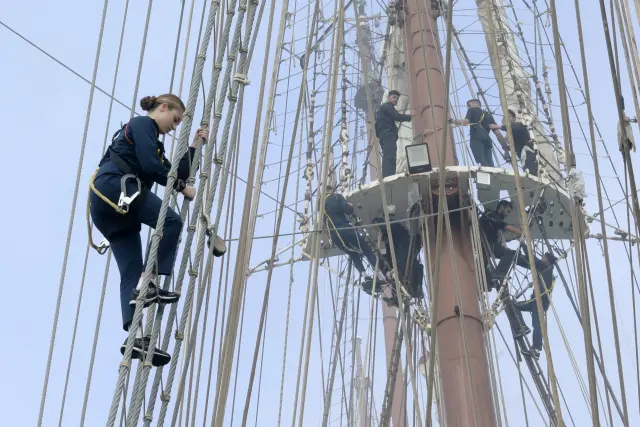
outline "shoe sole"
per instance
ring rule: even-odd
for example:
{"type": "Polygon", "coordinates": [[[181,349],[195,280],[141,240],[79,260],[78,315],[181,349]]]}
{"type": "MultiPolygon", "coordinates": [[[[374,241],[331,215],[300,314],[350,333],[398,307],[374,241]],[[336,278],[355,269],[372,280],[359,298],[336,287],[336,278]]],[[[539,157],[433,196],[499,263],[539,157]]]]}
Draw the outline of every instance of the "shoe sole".
{"type": "MultiPolygon", "coordinates": [[[[164,366],[170,362],[171,357],[168,353],[155,351],[152,357],[152,365],[155,367],[159,367],[164,366]]],[[[142,360],[142,349],[138,347],[134,346],[133,349],[131,358],[134,359],[142,360]]],[[[122,345],[120,351],[122,355],[124,355],[126,347],[125,345],[122,345]]]]}
{"type": "MultiPolygon", "coordinates": [[[[159,300],[157,296],[153,298],[146,298],[144,302],[144,306],[142,307],[146,308],[155,303],[160,301],[159,300]]],[[[130,306],[134,306],[137,305],[137,299],[134,298],[130,300],[129,304],[130,306]]]]}
{"type": "Polygon", "coordinates": [[[174,303],[178,301],[180,297],[178,295],[172,296],[164,296],[160,295],[158,298],[160,303],[165,304],[170,304],[174,303]]]}

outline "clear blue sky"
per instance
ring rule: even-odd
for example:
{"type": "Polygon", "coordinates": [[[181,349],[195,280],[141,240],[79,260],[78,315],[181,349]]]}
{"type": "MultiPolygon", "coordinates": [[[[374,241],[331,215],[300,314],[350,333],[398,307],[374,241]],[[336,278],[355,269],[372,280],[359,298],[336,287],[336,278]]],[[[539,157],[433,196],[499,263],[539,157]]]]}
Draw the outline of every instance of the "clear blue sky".
{"type": "MultiPolygon", "coordinates": [[[[0,353],[0,409],[3,426],[31,426],[37,419],[52,323],[90,86],[0,25],[2,115],[6,123],[3,138],[6,195],[2,218],[6,225],[0,250],[0,266],[7,290],[13,290],[0,313],[0,319],[5,326],[5,351],[0,353]]],[[[3,9],[1,20],[84,77],[91,78],[103,2],[62,1],[34,6],[17,2],[3,9]],[[72,25],[62,24],[73,15],[72,25]]],[[[87,182],[101,156],[109,98],[96,91],[92,111],[47,402],[44,426],[57,425],[86,244],[85,206],[87,182]]],[[[622,192],[613,176],[623,173],[615,135],[617,119],[599,9],[583,4],[583,17],[594,112],[616,169],[611,167],[599,143],[601,174],[613,200],[620,200],[622,192]]],[[[106,297],[86,426],[103,425],[110,405],[120,359],[119,346],[124,338],[120,325],[117,270],[112,262],[106,297]]],[[[100,294],[105,258],[90,254],[63,426],[74,426],[79,419],[100,294]]],[[[287,266],[274,273],[260,400],[260,425],[275,425],[279,401],[280,375],[289,274],[287,266]]],[[[168,91],[180,2],[174,0],[155,1],[138,98],[168,91]]],[[[633,327],[629,266],[620,242],[610,244],[631,425],[638,422],[638,395],[635,381],[633,327]]],[[[147,2],[131,2],[115,97],[131,106],[147,2]]],[[[291,421],[308,264],[296,264],[283,417],[285,425],[291,421]]],[[[235,424],[241,416],[266,275],[262,273],[249,279],[235,424]]],[[[604,262],[597,242],[590,241],[588,245],[608,374],[617,391],[617,375],[604,262]]],[[[577,425],[586,425],[586,408],[556,322],[550,314],[549,327],[556,371],[577,425]]],[[[246,177],[262,66],[267,16],[266,12],[245,98],[240,166],[241,176],[246,177]]],[[[107,91],[111,89],[124,3],[111,1],[109,7],[97,84],[107,91]]],[[[304,425],[319,425],[323,408],[317,327],[315,323],[304,425]]],[[[499,339],[500,365],[510,425],[523,425],[517,372],[499,339]]],[[[556,290],[554,302],[586,383],[582,333],[563,290],[556,290]]],[[[278,178],[282,143],[286,157],[294,114],[276,117],[277,132],[272,136],[265,181],[278,178]]],[[[589,195],[587,210],[592,213],[597,210],[592,162],[572,112],[573,139],[579,168],[584,171],[589,195]]],[[[319,287],[324,371],[326,375],[331,340],[331,298],[328,275],[321,273],[319,287]]],[[[581,73],[572,3],[558,6],[562,33],[577,71],[581,73]]],[[[275,202],[262,198],[259,212],[267,214],[258,223],[256,236],[273,235],[275,202]]],[[[385,369],[380,336],[376,361],[376,413],[381,406],[385,369]]],[[[457,2],[456,27],[461,28],[475,20],[474,1],[457,2]]],[[[197,0],[183,96],[186,100],[202,0],[197,0]]],[[[586,130],[586,112],[570,69],[565,65],[568,86],[586,130]]],[[[483,36],[467,32],[462,38],[468,51],[486,52],[483,36]]],[[[128,118],[128,110],[116,103],[109,128],[109,136],[128,118]]],[[[268,257],[271,239],[256,240],[251,265],[268,257]]],[[[233,237],[237,237],[245,185],[239,181],[233,237]]],[[[295,38],[300,40],[305,30],[306,4],[299,3],[295,38]]],[[[285,95],[278,97],[276,113],[293,112],[298,94],[291,95],[285,108],[285,95]]],[[[340,380],[336,380],[332,418],[339,425],[340,380]]],[[[635,116],[625,68],[622,68],[628,115],[635,116]]],[[[561,134],[557,88],[554,83],[552,101],[557,128],[561,134]]],[[[358,334],[365,340],[368,314],[361,310],[358,334]]],[[[279,188],[277,180],[265,185],[264,191],[276,198],[279,188]]],[[[291,233],[293,217],[288,212],[284,217],[282,232],[291,233]]],[[[531,22],[522,2],[515,2],[522,21],[531,22]]],[[[211,310],[205,352],[209,351],[214,318],[211,310]]],[[[208,89],[212,54],[207,57],[205,85],[208,89]]],[[[614,209],[624,225],[626,218],[623,203],[614,209]]],[[[206,381],[200,387],[199,414],[201,418],[206,381]]],[[[530,406],[530,426],[542,425],[530,406]]],[[[197,125],[201,117],[202,94],[193,123],[197,125]]],[[[292,204],[295,186],[290,184],[287,199],[292,204]]],[[[250,420],[255,418],[256,383],[250,420]]],[[[218,282],[220,264],[215,264],[214,283],[218,282]]],[[[282,237],[279,248],[291,241],[289,236],[282,237]]],[[[351,371],[349,347],[345,369],[351,371]]],[[[592,232],[600,232],[598,223],[591,224],[592,232]]],[[[291,74],[299,72],[299,64],[294,64],[291,74]]],[[[325,17],[332,14],[327,3],[325,17]]],[[[555,67],[549,77],[555,82],[555,67]]],[[[177,380],[171,394],[177,394],[177,380]]],[[[361,298],[361,308],[369,298],[361,298]]],[[[281,82],[278,92],[286,90],[281,82]]],[[[607,222],[615,223],[609,213],[607,222]]],[[[485,89],[493,82],[486,80],[485,89]]]]}

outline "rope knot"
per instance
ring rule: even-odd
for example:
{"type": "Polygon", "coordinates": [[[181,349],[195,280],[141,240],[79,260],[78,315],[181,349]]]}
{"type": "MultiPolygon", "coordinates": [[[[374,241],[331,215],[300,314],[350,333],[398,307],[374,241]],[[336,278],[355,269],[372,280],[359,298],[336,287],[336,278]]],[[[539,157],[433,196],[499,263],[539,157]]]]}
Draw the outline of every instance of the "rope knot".
{"type": "Polygon", "coordinates": [[[184,333],[177,330],[176,329],[175,335],[175,339],[178,340],[184,340],[184,333]]]}
{"type": "Polygon", "coordinates": [[[192,277],[197,277],[198,275],[198,274],[197,270],[193,269],[189,269],[189,270],[188,274],[192,277]]]}
{"type": "Polygon", "coordinates": [[[234,77],[234,82],[236,82],[245,86],[249,85],[250,84],[250,80],[248,79],[246,74],[237,72],[234,77]]]}
{"type": "Polygon", "coordinates": [[[170,398],[171,398],[170,394],[165,392],[162,392],[160,396],[161,401],[166,402],[170,402],[170,398]]]}
{"type": "Polygon", "coordinates": [[[130,363],[127,361],[121,361],[120,365],[119,366],[124,368],[128,370],[129,370],[130,366],[130,363]]]}
{"type": "Polygon", "coordinates": [[[153,234],[159,238],[159,240],[161,240],[163,236],[163,234],[162,230],[156,230],[153,234]]]}
{"type": "Polygon", "coordinates": [[[196,228],[196,225],[192,225],[190,224],[187,229],[190,232],[195,232],[196,228]]]}
{"type": "Polygon", "coordinates": [[[206,53],[200,53],[197,55],[197,59],[199,59],[203,61],[207,60],[206,59],[206,53]]]}
{"type": "Polygon", "coordinates": [[[220,166],[223,165],[223,158],[218,156],[216,156],[213,161],[216,165],[220,166]]]}
{"type": "Polygon", "coordinates": [[[152,414],[148,413],[145,413],[144,418],[143,416],[144,421],[148,421],[150,424],[153,420],[152,414]]]}

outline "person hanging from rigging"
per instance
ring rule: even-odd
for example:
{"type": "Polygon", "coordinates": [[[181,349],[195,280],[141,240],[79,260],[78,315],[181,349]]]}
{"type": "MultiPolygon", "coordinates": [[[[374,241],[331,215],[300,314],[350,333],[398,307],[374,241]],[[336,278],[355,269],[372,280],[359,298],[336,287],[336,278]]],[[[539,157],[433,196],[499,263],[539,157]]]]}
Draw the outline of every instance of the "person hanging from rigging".
{"type": "Polygon", "coordinates": [[[340,193],[336,192],[336,185],[330,181],[326,186],[327,195],[325,201],[325,223],[330,234],[331,239],[334,245],[340,248],[349,257],[360,274],[366,280],[366,269],[362,261],[363,254],[374,269],[377,261],[376,256],[363,235],[354,228],[348,216],[353,214],[353,206],[340,193]]]}
{"type": "MultiPolygon", "coordinates": [[[[413,298],[420,298],[423,296],[422,289],[422,283],[424,275],[424,267],[420,261],[419,257],[419,253],[422,248],[422,244],[421,237],[419,232],[411,235],[405,226],[397,222],[391,222],[390,225],[393,242],[397,268],[400,281],[413,298]]],[[[373,222],[379,224],[379,229],[383,241],[386,247],[384,258],[389,268],[393,270],[393,259],[386,224],[383,218],[376,218],[373,222]]]]}
{"type": "MultiPolygon", "coordinates": [[[[521,325],[525,325],[523,332],[526,333],[527,329],[521,312],[530,312],[532,320],[533,335],[532,336],[532,347],[528,350],[523,350],[522,354],[538,359],[542,349],[543,341],[541,323],[535,293],[534,291],[528,300],[516,303],[516,314],[521,325]]],[[[543,313],[546,313],[550,305],[550,298],[554,285],[554,267],[557,262],[557,257],[551,252],[546,252],[541,259],[534,257],[534,261],[538,274],[538,282],[542,305],[543,313]]]]}
{"type": "Polygon", "coordinates": [[[395,108],[398,102],[400,96],[400,92],[396,90],[389,90],[387,97],[387,102],[381,104],[376,113],[375,118],[375,128],[376,136],[379,138],[380,146],[382,150],[382,177],[393,176],[396,172],[397,143],[398,137],[398,128],[395,122],[408,122],[412,120],[412,115],[399,113],[395,108]]]}
{"type": "MultiPolygon", "coordinates": [[[[521,252],[508,248],[503,242],[502,232],[507,231],[518,236],[522,234],[521,230],[509,224],[505,221],[513,210],[513,205],[511,201],[505,200],[500,200],[494,210],[487,212],[480,216],[479,223],[488,244],[488,249],[492,255],[500,260],[494,272],[491,276],[491,280],[489,284],[489,290],[494,289],[499,290],[512,262],[516,260],[517,265],[525,268],[529,268],[528,262],[521,252]]],[[[483,251],[485,260],[488,260],[487,250],[483,251]]]]}
{"type": "Polygon", "coordinates": [[[490,111],[482,109],[482,105],[479,99],[470,99],[467,103],[468,110],[464,119],[448,119],[452,125],[470,126],[469,136],[470,138],[470,148],[476,162],[482,166],[494,167],[494,162],[492,157],[493,151],[493,142],[489,132],[493,132],[504,150],[503,158],[510,161],[509,148],[503,136],[498,128],[492,127],[496,123],[490,111]]]}
{"type": "MultiPolygon", "coordinates": [[[[538,174],[537,153],[533,145],[529,131],[525,125],[517,121],[516,113],[509,108],[508,113],[509,119],[511,123],[511,128],[513,136],[513,143],[516,154],[522,165],[523,170],[527,171],[532,175],[537,176],[538,174]]],[[[501,130],[507,132],[507,127],[504,125],[490,124],[489,127],[492,130],[501,130]]]]}
{"type": "MultiPolygon", "coordinates": [[[[159,96],[148,96],[141,99],[140,106],[148,115],[133,118],[114,134],[112,143],[103,156],[96,171],[90,180],[89,209],[94,225],[108,241],[119,269],[121,281],[120,288],[122,318],[124,331],[129,331],[141,288],[144,268],[140,233],[142,223],[155,229],[163,200],[150,191],[154,183],[166,186],[171,163],[166,157],[163,143],[158,140],[158,136],[175,130],[182,120],[185,109],[183,102],[172,93],[159,96]]],[[[178,301],[180,295],[158,287],[158,276],[171,276],[183,220],[169,207],[166,217],[157,254],[157,262],[144,299],[144,308],[154,303],[172,304],[178,301]]],[[[173,190],[183,194],[186,199],[192,200],[197,192],[194,187],[186,185],[195,151],[201,140],[207,142],[207,130],[198,129],[191,147],[180,161],[173,190]]],[[[150,337],[142,337],[142,325],[137,326],[132,358],[141,359],[148,349],[150,337]]],[[[156,348],[153,354],[153,364],[160,367],[170,362],[170,357],[168,353],[156,348]]],[[[124,354],[126,339],[120,350],[124,354]]]]}

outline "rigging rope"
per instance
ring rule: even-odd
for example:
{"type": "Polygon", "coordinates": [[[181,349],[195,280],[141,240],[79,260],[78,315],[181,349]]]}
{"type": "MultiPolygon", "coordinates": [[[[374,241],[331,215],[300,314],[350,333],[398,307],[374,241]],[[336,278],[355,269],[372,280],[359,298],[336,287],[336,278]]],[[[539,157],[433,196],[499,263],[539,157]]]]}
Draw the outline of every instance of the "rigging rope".
{"type": "MultiPolygon", "coordinates": [[[[164,195],[155,231],[153,235],[147,266],[143,275],[143,283],[132,323],[134,327],[130,329],[124,356],[120,365],[118,379],[107,423],[108,427],[113,427],[121,395],[124,388],[125,377],[128,375],[136,330],[142,319],[142,300],[146,294],[151,275],[157,258],[157,253],[172,191],[168,190],[164,195]]],[[[178,149],[174,157],[171,169],[168,174],[167,188],[172,188],[175,181],[180,158],[187,149],[189,135],[198,96],[198,86],[204,67],[204,63],[213,25],[216,0],[213,0],[208,20],[203,43],[193,74],[188,100],[178,144],[178,149]]],[[[131,412],[138,415],[142,398],[136,398],[135,406],[131,412]]],[[[150,344],[150,349],[155,343],[155,333],[150,344]]],[[[145,391],[138,389],[138,397],[145,391]]],[[[147,359],[152,357],[153,352],[149,352],[147,359]]],[[[197,192],[201,199],[202,192],[197,192]]],[[[206,149],[210,151],[209,144],[206,149]]]]}
{"type": "Polygon", "coordinates": [[[103,7],[102,15],[97,45],[95,57],[93,74],[91,84],[83,134],[78,163],[74,192],[72,202],[62,266],[55,311],[52,328],[48,357],[38,419],[38,427],[42,425],[44,413],[46,398],[54,346],[55,342],[66,273],[76,208],[85,151],[91,114],[96,81],[104,32],[108,4],[108,0],[105,0],[103,7]]]}
{"type": "MultiPolygon", "coordinates": [[[[526,216],[526,212],[524,208],[524,200],[523,189],[517,165],[517,159],[514,147],[512,143],[509,147],[511,154],[516,187],[518,191],[518,200],[524,234],[528,251],[528,259],[531,270],[537,307],[540,320],[546,356],[548,364],[549,378],[556,414],[558,425],[563,425],[562,412],[560,407],[559,398],[547,332],[546,322],[540,293],[538,273],[534,263],[534,258],[533,247],[530,228],[526,216]]],[[[497,73],[498,85],[500,96],[501,105],[504,110],[508,109],[503,78],[502,73],[497,73]]],[[[569,124],[567,120],[563,120],[563,126],[565,129],[565,142],[568,146],[565,150],[570,159],[572,151],[569,143],[570,133],[567,129],[569,124]]],[[[494,50],[498,49],[493,21],[489,19],[489,25],[491,33],[491,38],[494,45],[494,50]]],[[[561,98],[566,100],[564,96],[564,79],[560,77],[561,72],[559,71],[560,88],[561,98]]],[[[513,142],[513,135],[510,121],[506,121],[507,133],[513,142]]],[[[486,3],[487,13],[490,13],[489,3],[486,3]]],[[[556,46],[556,51],[560,52],[559,46],[556,46]]],[[[551,12],[555,17],[555,10],[551,12]]],[[[561,64],[557,67],[561,68],[561,64]]]]}

